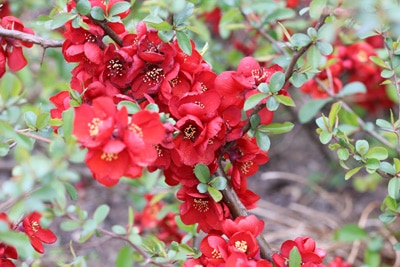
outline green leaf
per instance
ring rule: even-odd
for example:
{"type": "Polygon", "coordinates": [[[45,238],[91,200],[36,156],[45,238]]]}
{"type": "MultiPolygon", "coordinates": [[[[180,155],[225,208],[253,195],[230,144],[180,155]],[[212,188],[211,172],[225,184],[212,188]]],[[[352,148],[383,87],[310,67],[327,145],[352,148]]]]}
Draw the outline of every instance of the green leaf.
{"type": "Polygon", "coordinates": [[[334,234],[335,240],[347,242],[352,242],[363,239],[368,237],[368,235],[366,231],[355,224],[347,224],[342,227],[342,228],[337,230],[334,234]]]}
{"type": "Polygon", "coordinates": [[[79,0],[76,5],[76,8],[79,14],[84,15],[86,15],[90,13],[91,9],[91,3],[87,0],[79,0]]]}
{"type": "Polygon", "coordinates": [[[48,113],[42,113],[37,117],[36,124],[36,128],[40,130],[41,129],[45,128],[45,127],[49,126],[50,118],[50,114],[48,113]]]}
{"type": "Polygon", "coordinates": [[[318,50],[319,50],[321,54],[327,56],[325,55],[329,55],[333,52],[333,48],[331,44],[327,42],[319,41],[317,43],[316,41],[316,46],[318,50]]]}
{"type": "Polygon", "coordinates": [[[173,24],[176,26],[178,26],[182,24],[193,14],[194,10],[194,4],[190,2],[187,2],[185,7],[179,12],[174,14],[173,17],[173,24]]]}
{"type": "Polygon", "coordinates": [[[221,192],[218,190],[212,187],[208,187],[208,192],[214,200],[214,201],[218,202],[222,200],[223,196],[221,192]]]}
{"type": "Polygon", "coordinates": [[[0,157],[3,157],[7,155],[9,151],[9,145],[6,143],[4,143],[0,142],[0,157]]]}
{"type": "Polygon", "coordinates": [[[333,134],[327,131],[324,130],[320,132],[319,138],[321,143],[323,144],[327,144],[332,140],[333,134]]]}
{"type": "Polygon", "coordinates": [[[311,0],[309,12],[310,16],[312,19],[316,19],[320,17],[322,13],[323,9],[327,3],[327,0],[313,0],[312,2],[311,0]]]}
{"type": "Polygon", "coordinates": [[[104,10],[100,7],[98,6],[96,6],[92,8],[90,14],[92,18],[99,21],[103,21],[105,18],[104,10]]]}
{"type": "Polygon", "coordinates": [[[279,106],[279,102],[277,100],[275,96],[270,96],[267,100],[266,104],[266,108],[271,111],[275,111],[277,110],[279,106]]]}
{"type": "Polygon", "coordinates": [[[75,18],[77,16],[69,13],[61,13],[54,17],[54,18],[52,22],[51,23],[51,29],[56,29],[63,26],[66,22],[75,18]]]}
{"type": "Polygon", "coordinates": [[[166,31],[168,32],[172,30],[173,28],[173,26],[167,22],[165,21],[160,22],[162,23],[148,23],[148,25],[155,29],[156,29],[160,31],[166,31]]]}
{"type": "Polygon", "coordinates": [[[368,141],[364,140],[357,140],[355,146],[356,150],[360,155],[365,156],[369,150],[369,145],[368,141]]]}
{"type": "Polygon", "coordinates": [[[306,75],[303,73],[294,72],[291,78],[291,81],[294,86],[298,88],[299,88],[308,80],[306,75]]]}
{"type": "Polygon", "coordinates": [[[311,46],[308,51],[307,54],[307,61],[309,64],[313,69],[317,69],[319,66],[322,58],[321,53],[316,46],[311,46]]]}
{"type": "Polygon", "coordinates": [[[128,245],[124,245],[119,251],[116,258],[115,266],[118,267],[130,267],[135,265],[133,259],[132,255],[133,251],[131,246],[128,245]]]}
{"type": "Polygon", "coordinates": [[[289,19],[295,17],[296,14],[294,10],[287,8],[280,8],[276,10],[275,10],[268,15],[265,19],[265,21],[271,22],[273,21],[289,19]]]}
{"type": "Polygon", "coordinates": [[[160,31],[158,32],[158,36],[165,42],[169,42],[174,37],[175,31],[171,30],[172,31],[160,31]]]}
{"type": "Polygon", "coordinates": [[[111,226],[113,227],[111,228],[114,233],[120,235],[125,235],[127,233],[126,228],[120,225],[113,225],[115,226],[111,226]]]}
{"type": "Polygon", "coordinates": [[[291,250],[289,254],[289,267],[300,267],[302,262],[302,258],[300,253],[297,247],[295,245],[291,250]]]}
{"type": "Polygon", "coordinates": [[[109,17],[111,17],[125,12],[130,9],[131,5],[129,2],[121,1],[123,2],[118,2],[114,4],[113,5],[110,10],[108,14],[109,17]]]}
{"type": "Polygon", "coordinates": [[[339,97],[342,97],[359,93],[366,93],[366,88],[364,84],[360,82],[352,82],[347,84],[346,84],[338,94],[335,94],[339,97]]]}
{"type": "Polygon", "coordinates": [[[387,121],[383,119],[377,119],[376,121],[376,125],[383,129],[384,130],[393,131],[394,129],[394,128],[391,122],[387,121]]]}
{"type": "Polygon", "coordinates": [[[207,192],[208,190],[208,186],[209,188],[208,184],[203,183],[199,183],[197,186],[197,188],[198,192],[203,194],[207,192]]]}
{"type": "Polygon", "coordinates": [[[390,69],[389,65],[383,60],[380,58],[376,56],[370,56],[369,59],[373,62],[380,67],[384,69],[390,69]]]}
{"type": "Polygon", "coordinates": [[[383,160],[387,158],[388,156],[388,151],[383,147],[372,147],[365,156],[367,158],[372,158],[380,160],[383,160]]]}
{"type": "Polygon", "coordinates": [[[399,198],[400,182],[399,178],[393,177],[395,178],[391,178],[388,184],[388,195],[392,198],[396,200],[399,198]]]}
{"type": "Polygon", "coordinates": [[[281,72],[277,72],[272,75],[270,80],[269,87],[270,91],[275,93],[282,89],[285,83],[285,74],[281,72]]]}
{"type": "Polygon", "coordinates": [[[192,53],[192,46],[190,40],[186,34],[184,32],[180,31],[176,31],[176,39],[177,37],[179,47],[181,48],[184,53],[190,56],[192,53]]]}
{"type": "Polygon", "coordinates": [[[387,69],[383,69],[385,70],[382,70],[381,75],[382,77],[387,79],[391,78],[394,74],[394,70],[387,69]]]}
{"type": "Polygon", "coordinates": [[[63,231],[73,231],[80,227],[81,226],[80,222],[76,221],[68,220],[61,222],[60,227],[63,231]]]}
{"type": "Polygon", "coordinates": [[[366,161],[365,166],[367,169],[367,171],[372,172],[376,172],[374,171],[380,167],[380,161],[378,159],[372,158],[368,158],[366,161]]]}
{"type": "Polygon", "coordinates": [[[395,175],[396,173],[396,171],[393,165],[388,162],[381,162],[380,165],[379,169],[384,172],[391,175],[395,175]]]}
{"type": "Polygon", "coordinates": [[[251,115],[250,119],[251,129],[254,129],[259,125],[260,121],[260,116],[258,114],[254,114],[252,115],[251,115]]]}
{"type": "Polygon", "coordinates": [[[296,106],[292,98],[288,96],[284,95],[276,95],[275,97],[278,102],[286,106],[292,106],[292,107],[296,106]]]}
{"type": "Polygon", "coordinates": [[[337,154],[340,160],[344,160],[344,161],[348,159],[349,157],[349,151],[345,148],[341,148],[337,150],[337,154]]]}
{"type": "Polygon", "coordinates": [[[349,179],[361,170],[362,166],[360,166],[355,168],[354,168],[350,170],[347,172],[346,172],[345,176],[345,180],[348,180],[349,179]]]}
{"type": "Polygon", "coordinates": [[[389,211],[384,213],[380,215],[379,214],[379,219],[383,222],[389,224],[395,221],[398,217],[397,213],[389,212],[389,211]]]}
{"type": "Polygon", "coordinates": [[[74,109],[70,108],[71,109],[66,110],[62,113],[63,125],[63,131],[64,137],[66,140],[70,139],[72,135],[73,123],[74,113],[74,109]]]}
{"type": "Polygon", "coordinates": [[[259,92],[260,91],[262,93],[266,94],[270,93],[270,89],[268,84],[266,83],[260,83],[257,88],[259,92]]]}
{"type": "Polygon", "coordinates": [[[34,112],[30,111],[26,111],[28,112],[25,112],[24,117],[25,122],[28,127],[34,130],[36,130],[36,126],[37,116],[34,112]]]}
{"type": "Polygon", "coordinates": [[[214,178],[210,183],[210,185],[214,188],[219,190],[223,190],[226,189],[227,183],[227,179],[221,176],[218,176],[214,178]]]}
{"type": "Polygon", "coordinates": [[[121,109],[122,106],[126,107],[128,112],[128,114],[134,114],[139,111],[141,110],[138,104],[131,101],[127,101],[125,100],[120,102],[119,102],[117,106],[118,109],[121,109]]]}
{"type": "Polygon", "coordinates": [[[324,99],[315,99],[311,100],[305,104],[300,108],[299,115],[298,113],[300,123],[306,123],[310,121],[320,110],[321,108],[331,101],[331,98],[328,98],[324,99]]]}
{"type": "Polygon", "coordinates": [[[290,40],[291,45],[296,49],[298,49],[302,47],[307,46],[312,41],[310,37],[308,35],[301,33],[297,33],[293,34],[290,40]]]}
{"type": "Polygon", "coordinates": [[[95,211],[93,217],[94,221],[98,224],[99,224],[104,221],[107,216],[108,216],[110,209],[111,208],[107,205],[105,204],[101,204],[95,211]]]}
{"type": "Polygon", "coordinates": [[[78,193],[75,187],[69,183],[64,183],[65,188],[67,193],[69,197],[72,201],[76,201],[78,197],[78,193]]]}
{"type": "Polygon", "coordinates": [[[197,179],[202,183],[203,183],[207,184],[210,179],[210,171],[208,167],[205,165],[200,163],[196,165],[194,169],[194,173],[197,179]]]}
{"type": "Polygon", "coordinates": [[[335,102],[331,107],[330,111],[329,116],[328,116],[331,129],[333,129],[333,128],[335,124],[337,119],[337,115],[341,108],[341,102],[335,102]]]}
{"type": "Polygon", "coordinates": [[[285,122],[283,123],[271,123],[267,125],[262,125],[258,127],[258,131],[264,132],[270,134],[281,134],[289,132],[294,128],[294,124],[290,122],[285,122]]]}
{"type": "Polygon", "coordinates": [[[256,140],[258,147],[264,151],[268,151],[270,147],[270,139],[267,133],[260,131],[256,131],[256,140]]]}
{"type": "Polygon", "coordinates": [[[267,95],[262,93],[257,93],[253,95],[252,95],[247,99],[245,101],[243,110],[244,109],[246,111],[254,107],[261,101],[267,97],[267,95]]]}

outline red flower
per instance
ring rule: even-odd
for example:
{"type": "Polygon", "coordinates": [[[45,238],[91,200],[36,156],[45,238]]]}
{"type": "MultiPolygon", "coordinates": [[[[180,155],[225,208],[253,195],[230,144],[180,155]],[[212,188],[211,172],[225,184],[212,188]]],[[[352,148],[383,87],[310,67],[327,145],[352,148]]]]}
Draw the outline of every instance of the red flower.
{"type": "Polygon", "coordinates": [[[230,254],[226,261],[226,266],[245,267],[273,267],[272,263],[268,261],[263,259],[259,260],[250,259],[249,260],[245,253],[242,253],[235,252],[230,254]]]}
{"type": "Polygon", "coordinates": [[[229,254],[228,247],[228,245],[225,239],[218,235],[207,235],[202,241],[200,244],[200,249],[202,253],[202,255],[205,259],[204,260],[206,264],[206,266],[223,266],[218,264],[223,264],[227,258],[229,254]]]}
{"type": "Polygon", "coordinates": [[[343,260],[341,257],[337,256],[336,256],[333,261],[329,263],[327,267],[351,267],[351,264],[343,260]]]}
{"type": "Polygon", "coordinates": [[[34,212],[29,215],[23,219],[23,225],[24,231],[28,236],[30,240],[31,244],[36,251],[42,254],[44,253],[44,248],[42,243],[51,244],[56,242],[57,238],[55,234],[51,230],[42,228],[40,224],[40,220],[42,216],[39,212],[34,212]]]}
{"type": "Polygon", "coordinates": [[[247,231],[251,233],[254,237],[257,237],[263,231],[264,227],[264,221],[260,220],[259,221],[255,215],[250,215],[248,216],[240,216],[238,217],[234,220],[229,219],[225,220],[222,226],[223,230],[223,233],[229,237],[229,238],[235,234],[239,232],[245,232],[247,231]]]}
{"type": "MultiPolygon", "coordinates": [[[[21,46],[30,47],[34,44],[27,42],[18,40],[7,37],[0,37],[1,44],[0,51],[0,77],[4,75],[5,69],[5,63],[7,58],[8,67],[9,67],[11,71],[17,71],[21,69],[26,66],[27,62],[23,54],[22,48],[21,46]],[[1,46],[5,45],[5,49],[1,46]]],[[[1,22],[0,26],[5,29],[14,30],[30,34],[34,34],[33,30],[29,28],[24,27],[23,23],[18,19],[12,16],[6,16],[1,18],[1,22]]]]}
{"type": "Polygon", "coordinates": [[[18,254],[17,250],[13,247],[6,244],[2,242],[0,242],[0,266],[3,267],[15,267],[15,265],[12,261],[11,259],[18,259],[18,254]]]}
{"type": "Polygon", "coordinates": [[[322,267],[323,265],[321,264],[323,259],[326,255],[326,253],[324,250],[317,248],[314,240],[308,237],[299,237],[294,240],[288,240],[284,242],[281,246],[280,254],[273,254],[272,258],[277,267],[288,267],[288,263],[290,251],[295,247],[297,247],[301,256],[302,264],[312,267],[322,267]]]}
{"type": "Polygon", "coordinates": [[[177,199],[184,201],[180,206],[180,215],[183,222],[188,225],[198,223],[198,230],[201,230],[207,233],[211,231],[217,231],[221,230],[221,224],[229,215],[229,210],[224,202],[215,202],[211,197],[206,194],[202,194],[198,192],[196,188],[190,188],[182,187],[177,194],[177,199]]]}

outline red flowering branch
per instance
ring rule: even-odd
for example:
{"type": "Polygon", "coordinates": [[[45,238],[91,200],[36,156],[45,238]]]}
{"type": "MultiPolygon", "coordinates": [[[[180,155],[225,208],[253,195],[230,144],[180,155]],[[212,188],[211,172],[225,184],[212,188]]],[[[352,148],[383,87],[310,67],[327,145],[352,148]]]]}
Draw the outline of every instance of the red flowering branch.
{"type": "Polygon", "coordinates": [[[41,46],[46,49],[46,48],[53,47],[61,47],[64,41],[62,40],[50,40],[42,38],[41,37],[15,30],[11,30],[5,29],[0,27],[0,36],[11,38],[27,42],[36,44],[41,46]]]}

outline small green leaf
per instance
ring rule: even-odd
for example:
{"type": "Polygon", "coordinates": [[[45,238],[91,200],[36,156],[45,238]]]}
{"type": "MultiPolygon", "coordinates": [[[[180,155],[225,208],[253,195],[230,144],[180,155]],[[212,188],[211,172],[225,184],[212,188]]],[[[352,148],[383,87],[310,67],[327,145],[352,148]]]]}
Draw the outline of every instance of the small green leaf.
{"type": "Polygon", "coordinates": [[[183,24],[193,13],[194,11],[194,4],[190,2],[187,2],[185,7],[181,10],[183,11],[178,12],[173,15],[173,24],[176,26],[183,24]]]}
{"type": "Polygon", "coordinates": [[[380,160],[385,160],[388,156],[388,151],[383,147],[372,147],[365,156],[367,158],[372,158],[380,160]]]}
{"type": "Polygon", "coordinates": [[[311,100],[302,106],[298,114],[299,118],[300,123],[306,123],[310,121],[320,110],[321,108],[331,101],[330,97],[325,99],[315,99],[311,100]]]}
{"type": "Polygon", "coordinates": [[[103,21],[105,18],[104,10],[100,7],[98,6],[96,6],[92,8],[90,14],[92,18],[99,21],[103,21]]]}
{"type": "Polygon", "coordinates": [[[165,42],[169,42],[174,37],[175,31],[171,30],[172,31],[160,31],[158,32],[158,36],[165,42]]]}
{"type": "Polygon", "coordinates": [[[126,107],[128,112],[128,114],[134,114],[139,111],[141,110],[139,106],[135,103],[131,101],[127,101],[126,100],[119,102],[117,106],[118,109],[121,109],[122,106],[126,107]]]}
{"type": "Polygon", "coordinates": [[[125,235],[127,233],[126,228],[120,225],[113,225],[115,226],[111,226],[113,227],[111,228],[114,233],[120,235],[125,235]]]}
{"type": "Polygon", "coordinates": [[[326,42],[320,41],[319,40],[316,44],[316,46],[322,55],[329,55],[333,52],[333,48],[331,44],[326,42]]]}
{"type": "Polygon", "coordinates": [[[283,123],[271,123],[267,125],[262,125],[258,127],[258,131],[264,132],[270,134],[281,134],[289,132],[294,128],[294,124],[290,122],[285,122],[283,123]]]}
{"type": "Polygon", "coordinates": [[[194,169],[194,173],[197,179],[202,183],[203,183],[207,184],[210,179],[210,171],[208,167],[205,165],[200,163],[196,165],[194,169]]]}
{"type": "Polygon", "coordinates": [[[62,26],[68,21],[73,19],[77,16],[69,13],[61,13],[54,17],[54,18],[52,22],[51,23],[51,29],[56,29],[62,26]]]}
{"type": "Polygon", "coordinates": [[[379,215],[379,219],[383,222],[389,224],[393,222],[398,218],[398,214],[397,213],[389,212],[389,211],[379,215]]]}
{"type": "Polygon", "coordinates": [[[257,93],[253,95],[252,95],[247,99],[245,101],[243,110],[244,109],[246,111],[254,107],[261,101],[267,97],[267,95],[262,93],[257,93]]]}
{"type": "Polygon", "coordinates": [[[364,84],[360,82],[353,82],[346,84],[342,89],[337,95],[338,97],[342,97],[359,93],[364,93],[366,92],[366,88],[364,84]]]}
{"type": "Polygon", "coordinates": [[[177,37],[179,47],[180,47],[185,54],[190,55],[192,54],[192,46],[190,40],[186,34],[184,32],[180,31],[176,31],[176,39],[177,37]]]}
{"type": "Polygon", "coordinates": [[[346,160],[349,158],[349,151],[345,148],[341,148],[337,150],[337,154],[339,158],[340,159],[345,161],[346,160]]]}
{"type": "Polygon", "coordinates": [[[37,116],[34,112],[30,111],[26,111],[28,112],[25,112],[24,117],[25,122],[28,127],[34,130],[36,130],[36,126],[37,116]]]}
{"type": "Polygon", "coordinates": [[[135,265],[133,259],[132,255],[133,251],[131,246],[128,245],[124,245],[119,251],[116,258],[115,266],[118,267],[130,267],[135,265]]]}
{"type": "Polygon", "coordinates": [[[308,51],[307,54],[307,61],[309,64],[313,69],[317,69],[319,66],[322,58],[321,53],[316,46],[311,46],[308,51]]]}
{"type": "Polygon", "coordinates": [[[335,240],[347,242],[352,242],[363,239],[368,237],[368,235],[365,230],[354,224],[347,224],[342,227],[342,228],[337,230],[334,235],[335,236],[335,240]]]}
{"type": "Polygon", "coordinates": [[[291,81],[292,83],[295,87],[300,88],[307,80],[307,76],[303,73],[294,72],[291,78],[291,81]]]}
{"type": "Polygon", "coordinates": [[[369,59],[377,65],[384,69],[390,69],[389,65],[383,60],[380,58],[376,56],[370,56],[369,59]]]}
{"type": "Polygon", "coordinates": [[[65,188],[69,197],[72,201],[76,201],[78,198],[78,193],[75,187],[69,183],[64,183],[65,188]]]}
{"type": "Polygon", "coordinates": [[[394,74],[394,70],[387,69],[383,69],[385,70],[382,70],[381,75],[382,77],[387,79],[391,78],[394,74]]]}
{"type": "Polygon", "coordinates": [[[111,208],[107,205],[105,204],[101,204],[95,211],[93,217],[94,221],[98,224],[99,224],[104,221],[107,216],[108,216],[110,209],[111,208]]]}
{"type": "Polygon", "coordinates": [[[332,140],[333,134],[327,131],[324,130],[320,132],[319,138],[321,143],[323,144],[327,144],[332,140]]]}
{"type": "Polygon", "coordinates": [[[331,107],[330,112],[328,117],[329,119],[331,129],[333,129],[333,128],[335,124],[337,119],[337,115],[341,108],[341,102],[335,102],[331,107]]]}
{"type": "Polygon", "coordinates": [[[384,172],[391,175],[395,175],[396,173],[396,171],[393,165],[388,162],[381,162],[380,165],[379,169],[384,172]]]}
{"type": "Polygon", "coordinates": [[[364,140],[357,140],[355,146],[356,150],[360,155],[365,156],[369,150],[369,145],[368,141],[364,140]]]}
{"type": "Polygon", "coordinates": [[[269,87],[270,91],[275,93],[282,89],[285,83],[285,77],[284,73],[280,72],[277,72],[272,75],[270,80],[269,87]]]}
{"type": "Polygon", "coordinates": [[[383,119],[377,119],[376,121],[376,125],[383,129],[384,130],[393,131],[394,129],[392,128],[394,128],[392,124],[391,122],[390,124],[390,122],[383,119]]]}
{"type": "Polygon", "coordinates": [[[208,191],[208,187],[209,187],[207,184],[203,183],[199,183],[197,186],[197,188],[198,192],[203,194],[207,192],[208,191]]]}
{"type": "Polygon", "coordinates": [[[260,83],[257,88],[261,93],[265,93],[266,94],[270,93],[270,89],[267,83],[260,83]]]}
{"type": "Polygon", "coordinates": [[[91,3],[87,0],[79,0],[76,5],[76,8],[79,14],[84,15],[86,15],[90,13],[91,9],[91,3]]]}
{"type": "Polygon", "coordinates": [[[210,183],[210,185],[214,188],[219,190],[223,190],[226,189],[227,183],[227,179],[221,176],[218,176],[214,178],[210,183]]]}
{"type": "Polygon", "coordinates": [[[64,221],[60,224],[60,228],[65,231],[73,231],[80,227],[81,226],[80,222],[77,221],[67,220],[65,221],[64,221]]]}
{"type": "Polygon", "coordinates": [[[7,155],[9,151],[9,145],[6,143],[4,143],[0,142],[0,157],[3,157],[7,155]]]}
{"type": "Polygon", "coordinates": [[[164,31],[168,32],[172,30],[173,28],[173,26],[167,22],[165,21],[160,22],[162,23],[148,23],[148,25],[155,29],[160,31],[164,31]]]}
{"type": "Polygon", "coordinates": [[[400,182],[399,178],[393,177],[395,178],[391,178],[388,184],[388,195],[392,198],[396,200],[399,198],[400,182]]]}
{"type": "Polygon", "coordinates": [[[125,12],[130,9],[131,5],[129,2],[121,1],[123,2],[118,2],[113,4],[109,12],[108,16],[111,17],[125,12]]]}
{"type": "Polygon", "coordinates": [[[362,166],[360,166],[355,168],[354,168],[350,170],[347,172],[346,172],[345,176],[345,180],[348,180],[349,179],[361,170],[362,166]]]}
{"type": "Polygon", "coordinates": [[[365,166],[368,169],[366,170],[372,173],[373,172],[380,167],[380,161],[378,159],[372,158],[368,158],[366,161],[365,166]]]}
{"type": "Polygon", "coordinates": [[[277,95],[275,96],[277,101],[282,104],[286,106],[296,107],[295,103],[291,97],[284,95],[277,95]]]}
{"type": "Polygon", "coordinates": [[[50,114],[48,113],[42,113],[37,117],[36,124],[36,128],[40,130],[41,129],[45,128],[45,127],[49,126],[50,118],[50,114]]]}
{"type": "Polygon", "coordinates": [[[289,267],[300,267],[302,262],[302,258],[300,253],[297,247],[295,245],[291,250],[289,254],[289,267]]]}
{"type": "Polygon", "coordinates": [[[309,12],[310,16],[312,19],[316,19],[320,17],[327,2],[327,0],[313,0],[312,2],[311,0],[309,12]]]}
{"type": "Polygon", "coordinates": [[[291,46],[297,49],[298,49],[307,45],[312,41],[310,37],[308,35],[301,33],[296,33],[294,34],[293,34],[290,40],[291,46]]]}
{"type": "Polygon", "coordinates": [[[208,192],[214,200],[214,201],[218,202],[222,200],[223,196],[221,192],[218,190],[210,186],[208,188],[208,192]]]}
{"type": "Polygon", "coordinates": [[[256,131],[256,140],[258,147],[264,151],[268,151],[270,147],[270,139],[267,133],[260,131],[256,131]]]}
{"type": "Polygon", "coordinates": [[[275,96],[270,96],[267,100],[266,104],[266,108],[270,111],[275,111],[277,110],[279,106],[279,102],[277,100],[275,96]]]}

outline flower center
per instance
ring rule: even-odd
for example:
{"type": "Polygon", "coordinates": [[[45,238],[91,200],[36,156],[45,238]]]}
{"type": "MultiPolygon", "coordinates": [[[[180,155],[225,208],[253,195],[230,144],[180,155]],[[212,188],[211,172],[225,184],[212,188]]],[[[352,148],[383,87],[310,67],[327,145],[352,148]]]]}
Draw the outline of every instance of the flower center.
{"type": "Polygon", "coordinates": [[[104,153],[101,155],[101,159],[109,162],[114,160],[118,159],[118,154],[112,153],[104,153]]]}
{"type": "Polygon", "coordinates": [[[38,231],[40,226],[38,222],[37,221],[33,221],[32,220],[31,225],[33,232],[37,232],[38,231]]]}
{"type": "Polygon", "coordinates": [[[221,252],[216,249],[214,249],[211,253],[212,257],[216,259],[221,259],[222,257],[221,252]]]}
{"type": "Polygon", "coordinates": [[[121,61],[122,60],[116,59],[112,59],[107,62],[107,68],[109,72],[107,75],[108,77],[112,76],[113,77],[119,76],[123,76],[125,70],[123,65],[121,61]]]}
{"type": "Polygon", "coordinates": [[[153,66],[154,67],[150,68],[149,69],[145,74],[143,78],[143,82],[146,83],[151,86],[159,84],[165,76],[162,68],[158,68],[153,66]]]}
{"type": "Polygon", "coordinates": [[[193,201],[193,205],[196,210],[200,212],[205,212],[209,210],[208,201],[206,200],[198,199],[194,199],[193,201]]]}
{"type": "Polygon", "coordinates": [[[252,75],[252,76],[255,80],[257,84],[265,80],[267,76],[267,72],[264,72],[262,68],[258,69],[254,69],[251,71],[252,75]]]}
{"type": "Polygon", "coordinates": [[[172,88],[176,87],[180,82],[181,84],[181,79],[180,81],[179,77],[177,77],[169,81],[170,85],[172,88]]]}
{"type": "Polygon", "coordinates": [[[194,104],[195,104],[202,108],[203,110],[205,108],[204,104],[203,104],[199,101],[195,101],[194,104]]]}
{"type": "Polygon", "coordinates": [[[103,121],[98,118],[93,118],[91,122],[88,123],[89,131],[89,135],[91,136],[95,136],[99,134],[99,128],[103,122],[103,121]]]}
{"type": "Polygon", "coordinates": [[[133,132],[137,134],[140,138],[143,138],[143,132],[141,128],[142,127],[140,127],[134,123],[131,123],[128,128],[128,130],[133,132]]]}
{"type": "Polygon", "coordinates": [[[234,244],[237,249],[245,253],[247,250],[247,242],[243,240],[239,241],[236,241],[235,244],[234,244]]]}
{"type": "Polygon", "coordinates": [[[248,162],[244,162],[241,166],[240,168],[243,174],[247,174],[248,173],[250,168],[254,163],[251,161],[246,161],[248,162]]]}
{"type": "Polygon", "coordinates": [[[192,126],[192,124],[189,124],[184,130],[184,137],[182,138],[187,139],[188,139],[192,141],[193,142],[195,137],[196,131],[197,130],[196,127],[192,126]]]}
{"type": "Polygon", "coordinates": [[[89,42],[95,43],[96,41],[96,37],[92,34],[88,33],[84,33],[85,39],[88,43],[89,42]]]}

